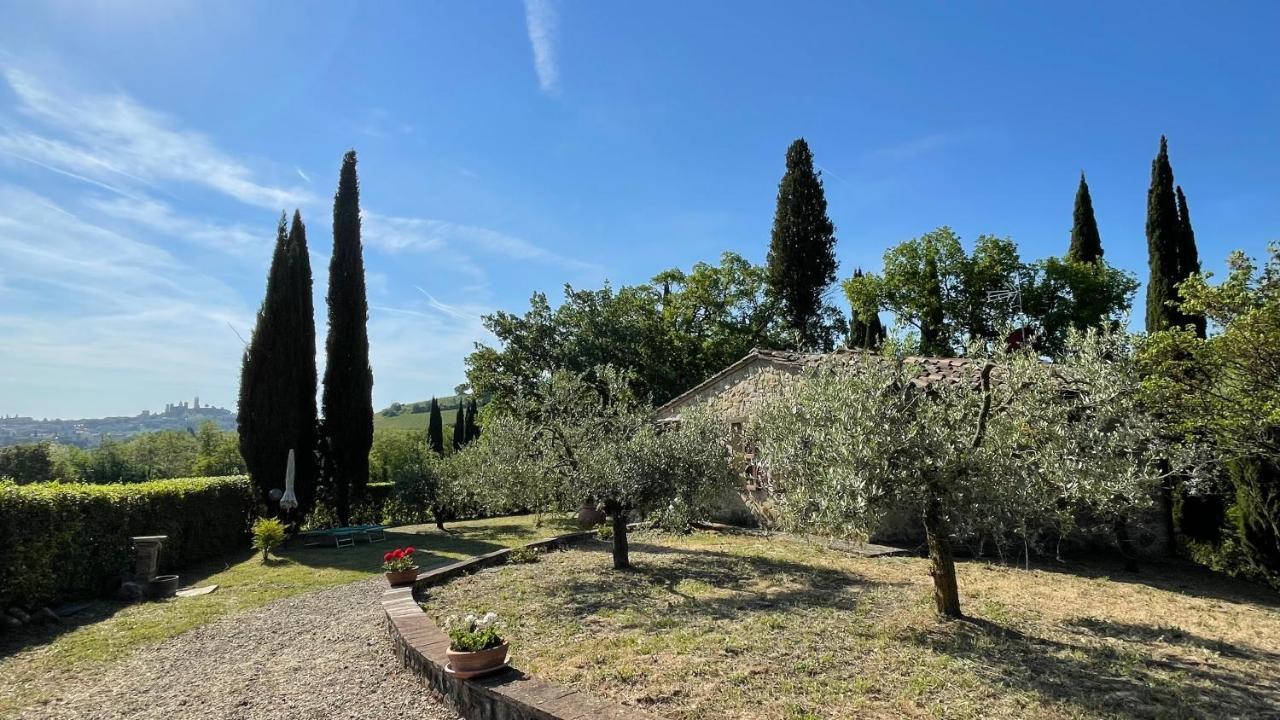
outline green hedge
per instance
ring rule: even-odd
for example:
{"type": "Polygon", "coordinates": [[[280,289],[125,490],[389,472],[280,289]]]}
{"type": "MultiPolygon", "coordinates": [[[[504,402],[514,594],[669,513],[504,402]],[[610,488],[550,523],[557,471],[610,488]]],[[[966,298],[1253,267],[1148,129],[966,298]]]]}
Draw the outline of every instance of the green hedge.
{"type": "Polygon", "coordinates": [[[253,492],[247,476],[212,478],[187,478],[118,485],[51,483],[24,485],[0,482],[0,606],[42,604],[61,598],[95,595],[113,592],[123,574],[132,572],[131,536],[168,535],[159,558],[162,572],[245,548],[249,522],[254,508],[253,492]]]}

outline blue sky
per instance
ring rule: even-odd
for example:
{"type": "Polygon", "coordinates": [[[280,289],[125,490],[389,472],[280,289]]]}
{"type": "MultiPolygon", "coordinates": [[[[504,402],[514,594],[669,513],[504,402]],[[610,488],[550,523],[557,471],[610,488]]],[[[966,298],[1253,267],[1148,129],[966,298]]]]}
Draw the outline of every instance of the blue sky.
{"type": "Polygon", "coordinates": [[[1078,173],[1087,171],[1108,260],[1145,276],[1144,198],[1159,135],[1168,134],[1176,178],[1186,191],[1206,268],[1217,269],[1232,248],[1259,255],[1280,232],[1280,67],[1274,54],[1280,3],[1095,3],[606,3],[548,0],[468,3],[197,3],[184,0],[0,2],[0,289],[0,414],[71,417],[134,413],[199,394],[203,401],[233,407],[242,346],[260,302],[276,217],[299,206],[308,225],[321,317],[330,240],[329,213],[341,153],[353,146],[360,154],[376,406],[446,393],[463,378],[462,357],[485,335],[478,316],[498,308],[522,312],[531,291],[643,281],[662,269],[715,258],[727,248],[763,260],[785,148],[798,135],[808,138],[825,178],[844,278],[856,267],[876,270],[885,247],[947,223],[969,241],[983,232],[1013,237],[1027,259],[1065,251],[1078,173]]]}

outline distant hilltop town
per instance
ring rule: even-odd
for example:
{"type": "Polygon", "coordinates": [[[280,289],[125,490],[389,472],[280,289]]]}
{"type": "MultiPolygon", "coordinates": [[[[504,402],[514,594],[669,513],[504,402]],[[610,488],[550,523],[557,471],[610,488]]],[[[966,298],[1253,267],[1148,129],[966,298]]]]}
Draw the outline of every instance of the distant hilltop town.
{"type": "Polygon", "coordinates": [[[0,417],[0,446],[46,441],[85,447],[95,447],[105,439],[121,439],[145,432],[168,430],[194,430],[201,422],[214,421],[223,430],[235,429],[236,423],[235,414],[230,410],[210,405],[202,405],[197,395],[192,402],[183,401],[167,404],[162,412],[143,411],[136,416],[70,420],[11,416],[0,417]]]}

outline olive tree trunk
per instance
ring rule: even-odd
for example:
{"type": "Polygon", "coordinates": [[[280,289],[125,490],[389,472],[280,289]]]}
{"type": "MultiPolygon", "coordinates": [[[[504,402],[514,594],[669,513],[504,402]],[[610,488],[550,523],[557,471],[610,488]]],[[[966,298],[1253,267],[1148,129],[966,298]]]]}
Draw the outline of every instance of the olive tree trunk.
{"type": "Polygon", "coordinates": [[[932,493],[927,502],[923,518],[929,555],[931,562],[929,573],[933,579],[934,588],[933,592],[937,613],[949,618],[963,618],[960,606],[957,578],[949,526],[942,514],[938,497],[932,493]]]}
{"type": "Polygon", "coordinates": [[[613,541],[613,548],[612,552],[614,569],[626,569],[630,568],[627,530],[628,518],[626,511],[614,511],[612,515],[613,541]]]}

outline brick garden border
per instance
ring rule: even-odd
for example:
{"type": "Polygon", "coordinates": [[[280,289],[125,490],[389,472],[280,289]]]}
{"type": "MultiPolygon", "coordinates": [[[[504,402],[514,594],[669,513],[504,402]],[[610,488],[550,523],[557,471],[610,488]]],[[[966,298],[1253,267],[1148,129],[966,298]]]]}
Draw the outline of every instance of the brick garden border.
{"type": "MultiPolygon", "coordinates": [[[[470,720],[663,720],[660,716],[539,679],[513,668],[472,680],[462,680],[444,671],[449,638],[418,605],[413,593],[415,588],[441,584],[461,575],[487,567],[505,563],[512,548],[506,548],[421,573],[413,586],[388,589],[381,600],[394,650],[405,665],[421,676],[461,714],[470,720]]],[[[551,549],[566,546],[594,536],[593,531],[568,534],[528,543],[521,547],[551,549]]]]}

